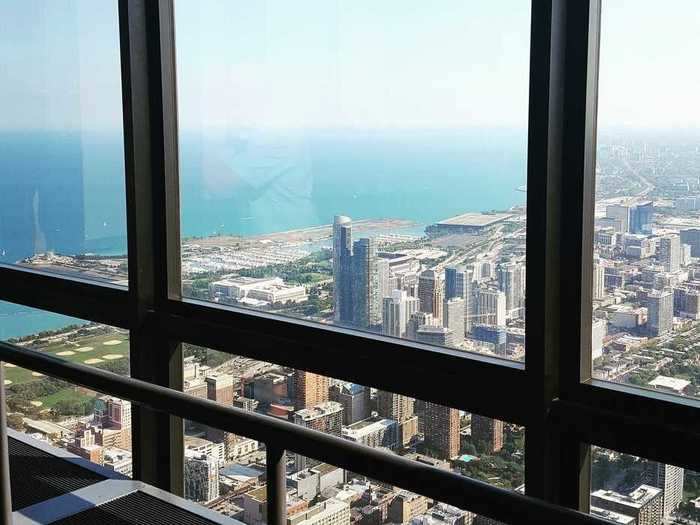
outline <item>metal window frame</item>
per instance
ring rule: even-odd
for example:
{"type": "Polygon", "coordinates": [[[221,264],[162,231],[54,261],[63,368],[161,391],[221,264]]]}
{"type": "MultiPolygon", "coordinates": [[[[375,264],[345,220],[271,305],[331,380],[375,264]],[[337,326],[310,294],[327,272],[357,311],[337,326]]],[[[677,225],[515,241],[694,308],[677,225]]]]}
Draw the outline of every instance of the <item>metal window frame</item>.
{"type": "MultiPolygon", "coordinates": [[[[130,330],[131,377],[159,387],[182,389],[182,341],[337,377],[527,426],[525,465],[527,495],[554,504],[587,511],[590,489],[590,443],[698,470],[700,461],[693,456],[700,438],[699,401],[597,381],[591,377],[590,338],[591,274],[598,58],[601,0],[533,0],[532,5],[528,148],[527,349],[525,365],[299,321],[247,310],[182,299],[180,295],[180,243],[174,15],[173,0],[119,0],[120,36],[124,121],[129,277],[129,289],[0,265],[0,299],[130,330]]],[[[178,494],[183,492],[182,412],[142,400],[134,411],[134,477],[178,494]]],[[[271,523],[284,523],[280,442],[268,443],[271,496],[269,500],[271,523]]],[[[77,366],[90,385],[99,386],[103,372],[56,361],[43,371],[66,376],[77,366]]],[[[487,501],[512,504],[522,497],[495,488],[487,501]]],[[[373,473],[371,450],[355,451],[365,458],[352,470],[373,473]]],[[[9,359],[22,357],[16,348],[0,344],[9,359]]],[[[107,393],[129,393],[108,382],[102,385],[107,393]]],[[[390,474],[386,476],[401,485],[415,485],[390,474]]],[[[485,515],[504,516],[498,508],[485,515]]],[[[437,480],[440,474],[430,473],[426,479],[437,480]]],[[[426,482],[423,492],[433,492],[426,482]]]]}

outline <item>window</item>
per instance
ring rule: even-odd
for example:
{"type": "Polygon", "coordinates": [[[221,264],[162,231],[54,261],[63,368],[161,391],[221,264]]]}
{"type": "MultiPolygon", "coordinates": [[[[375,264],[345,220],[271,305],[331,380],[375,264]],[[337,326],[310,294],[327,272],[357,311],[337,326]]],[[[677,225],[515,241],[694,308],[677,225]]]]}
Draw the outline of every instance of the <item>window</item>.
{"type": "Polygon", "coordinates": [[[0,52],[3,57],[3,79],[0,83],[0,262],[43,271],[126,285],[127,265],[124,157],[117,1],[109,1],[99,6],[90,1],[74,0],[58,3],[32,0],[27,2],[4,2],[0,10],[1,27],[0,52]]]}
{"type": "Polygon", "coordinates": [[[463,350],[522,360],[524,355],[525,303],[525,210],[529,21],[529,1],[511,1],[505,11],[489,3],[442,2],[438,7],[418,1],[398,4],[297,2],[293,6],[280,2],[176,2],[179,129],[183,292],[186,296],[463,350]]]}
{"type": "MultiPolygon", "coordinates": [[[[3,366],[8,415],[7,423],[10,428],[28,435],[27,437],[55,447],[66,449],[70,453],[126,476],[132,476],[131,403],[39,372],[19,367],[7,361],[3,366]]],[[[0,338],[17,346],[52,355],[71,362],[81,363],[124,375],[129,375],[129,345],[128,332],[108,326],[2,302],[10,313],[3,315],[0,338]]]]}
{"type": "MultiPolygon", "coordinates": [[[[672,39],[693,37],[692,3],[664,26],[668,12],[641,2],[119,2],[111,33],[96,23],[68,32],[60,16],[95,7],[75,1],[56,14],[45,4],[3,4],[2,35],[67,33],[49,48],[65,61],[60,45],[84,34],[120,35],[85,48],[80,61],[107,46],[115,61],[104,60],[88,79],[68,69],[50,82],[78,82],[81,93],[99,79],[108,63],[123,97],[84,114],[123,110],[123,166],[102,195],[125,200],[130,272],[116,260],[127,251],[64,250],[38,234],[18,238],[31,245],[129,280],[129,288],[29,270],[26,264],[0,264],[0,353],[11,422],[87,425],[74,447],[95,447],[131,403],[132,477],[201,504],[187,506],[212,518],[214,510],[250,524],[299,525],[315,511],[337,525],[388,525],[390,519],[412,523],[604,523],[600,511],[629,516],[606,502],[628,498],[648,462],[628,453],[682,470],[685,496],[665,521],[694,519],[698,401],[691,376],[696,356],[693,319],[674,311],[646,348],[616,348],[643,335],[611,328],[626,311],[668,310],[666,287],[683,289],[687,315],[694,269],[692,247],[678,274],[676,237],[654,229],[693,219],[694,170],[691,136],[682,148],[641,137],[641,123],[623,118],[629,101],[645,96],[634,117],[665,117],[676,126],[695,120],[691,109],[677,111],[694,79],[689,68],[664,69],[677,49],[682,56],[693,49],[672,39]],[[660,59],[644,69],[646,77],[687,74],[687,82],[668,81],[669,103],[660,111],[651,96],[664,90],[628,83],[640,69],[629,49],[615,44],[640,28],[639,48],[660,59]],[[647,262],[629,262],[644,239],[662,237],[647,262]],[[629,360],[624,385],[601,373],[629,360]],[[648,43],[663,34],[641,23],[646,16],[671,36],[651,49],[648,43]],[[617,118],[635,132],[620,140],[612,126],[617,118]],[[30,16],[20,10],[34,8],[53,16],[30,16]]],[[[1,112],[10,134],[23,130],[15,110],[1,112]]],[[[1,39],[8,50],[22,38],[1,39]]]]}
{"type": "Polygon", "coordinates": [[[700,39],[690,28],[700,16],[700,10],[696,4],[681,2],[672,4],[684,11],[681,18],[674,9],[659,11],[653,2],[607,2],[602,3],[601,45],[593,283],[593,356],[595,377],[684,396],[700,396],[700,369],[697,362],[700,349],[698,330],[700,287],[697,276],[699,218],[695,201],[699,191],[700,153],[698,146],[700,118],[694,99],[700,80],[694,68],[681,67],[688,60],[693,60],[700,48],[700,39]]]}

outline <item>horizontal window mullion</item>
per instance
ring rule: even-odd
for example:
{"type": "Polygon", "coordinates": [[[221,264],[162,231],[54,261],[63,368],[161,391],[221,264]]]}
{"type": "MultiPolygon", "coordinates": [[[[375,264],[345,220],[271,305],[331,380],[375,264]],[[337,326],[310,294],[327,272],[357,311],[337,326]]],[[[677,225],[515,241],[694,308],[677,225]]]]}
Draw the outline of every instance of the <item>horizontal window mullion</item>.
{"type": "Polygon", "coordinates": [[[524,396],[515,394],[526,390],[526,375],[522,364],[468,353],[414,344],[385,337],[359,334],[355,332],[269,316],[213,307],[203,303],[170,301],[168,311],[156,314],[157,329],[165,331],[171,339],[338,378],[469,411],[523,425],[528,408],[524,396]]]}
{"type": "Polygon", "coordinates": [[[700,443],[700,434],[697,423],[697,408],[680,405],[671,406],[643,397],[624,393],[609,391],[604,393],[602,388],[596,402],[592,397],[587,404],[558,400],[553,403],[549,423],[556,429],[574,434],[579,441],[698,471],[700,469],[700,459],[697,455],[697,450],[700,443]],[[663,406],[669,408],[668,417],[664,416],[663,406]],[[617,408],[611,410],[611,405],[617,408]],[[625,413],[625,407],[630,411],[625,413]]]}
{"type": "Polygon", "coordinates": [[[129,292],[127,288],[108,283],[103,283],[13,267],[6,265],[0,265],[0,300],[100,323],[122,328],[130,328],[129,301],[129,292]]]}

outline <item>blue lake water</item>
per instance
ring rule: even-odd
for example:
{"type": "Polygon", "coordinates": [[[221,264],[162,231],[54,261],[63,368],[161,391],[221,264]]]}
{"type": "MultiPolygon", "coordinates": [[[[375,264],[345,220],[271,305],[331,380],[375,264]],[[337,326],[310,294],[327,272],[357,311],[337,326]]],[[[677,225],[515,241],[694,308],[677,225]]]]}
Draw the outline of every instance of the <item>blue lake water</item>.
{"type": "MultiPolygon", "coordinates": [[[[525,194],[517,189],[526,183],[526,133],[507,130],[448,130],[442,131],[332,131],[297,134],[242,132],[218,134],[183,133],[180,144],[182,234],[189,237],[226,233],[250,235],[328,224],[337,213],[356,218],[399,218],[427,224],[459,213],[507,208],[525,202],[525,194]]],[[[38,252],[119,254],[126,252],[126,224],[122,135],[44,132],[0,133],[0,261],[13,262],[38,252]]],[[[5,338],[66,325],[65,319],[6,305],[0,309],[0,336],[5,338]]]]}

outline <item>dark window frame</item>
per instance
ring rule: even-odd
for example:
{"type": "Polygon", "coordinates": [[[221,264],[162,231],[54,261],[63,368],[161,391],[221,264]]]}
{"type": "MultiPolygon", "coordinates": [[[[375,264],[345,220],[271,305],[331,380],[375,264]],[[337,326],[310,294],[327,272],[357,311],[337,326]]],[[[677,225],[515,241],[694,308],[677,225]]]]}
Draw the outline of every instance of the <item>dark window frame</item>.
{"type": "MultiPolygon", "coordinates": [[[[524,425],[527,433],[525,458],[527,495],[587,512],[590,489],[590,444],[594,444],[700,471],[700,461],[696,457],[700,401],[593,380],[590,355],[592,254],[598,67],[601,0],[532,0],[528,149],[527,322],[525,364],[510,362],[273,316],[264,313],[183,299],[180,292],[180,243],[174,15],[173,0],[119,0],[126,173],[129,289],[36,272],[7,265],[0,265],[0,299],[129,329],[132,377],[177,390],[182,390],[182,341],[353,381],[524,425]],[[388,366],[366,366],[379,360],[388,366]]],[[[134,477],[179,494],[183,491],[182,419],[138,406],[133,407],[134,477]]]]}

